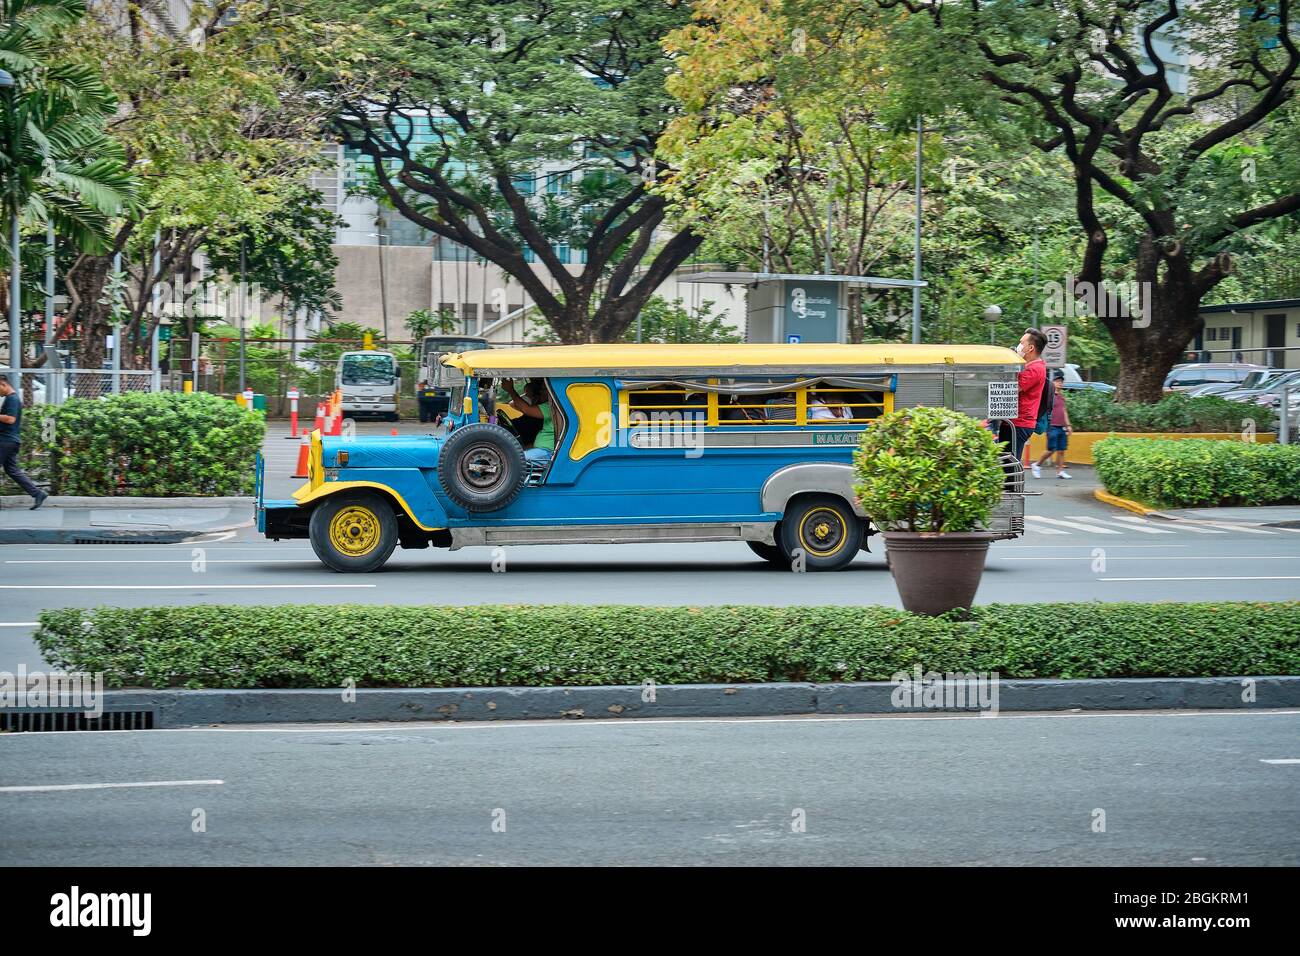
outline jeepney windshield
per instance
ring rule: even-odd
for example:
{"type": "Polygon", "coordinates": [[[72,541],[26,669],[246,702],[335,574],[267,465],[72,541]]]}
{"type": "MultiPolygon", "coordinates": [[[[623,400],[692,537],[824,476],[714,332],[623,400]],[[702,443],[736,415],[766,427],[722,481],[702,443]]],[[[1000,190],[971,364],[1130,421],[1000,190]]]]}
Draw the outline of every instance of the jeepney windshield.
{"type": "Polygon", "coordinates": [[[355,354],[342,356],[341,384],[356,386],[392,385],[396,378],[396,364],[393,356],[385,354],[355,354]]]}

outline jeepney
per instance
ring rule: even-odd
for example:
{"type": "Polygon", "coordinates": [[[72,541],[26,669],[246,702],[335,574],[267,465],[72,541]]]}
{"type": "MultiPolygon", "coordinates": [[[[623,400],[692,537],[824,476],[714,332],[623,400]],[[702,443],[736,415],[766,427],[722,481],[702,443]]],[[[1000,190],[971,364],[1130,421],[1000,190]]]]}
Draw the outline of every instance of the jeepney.
{"type": "MultiPolygon", "coordinates": [[[[976,345],[647,345],[613,344],[477,350],[446,355],[435,375],[451,396],[448,433],[436,436],[331,438],[312,433],[307,482],[289,500],[264,500],[258,475],[257,528],[271,539],[309,538],[320,561],[339,572],[380,569],[396,547],[410,548],[599,543],[741,541],[766,560],[785,564],[799,551],[807,570],[837,570],[853,560],[875,530],[853,494],[852,455],[863,429],[897,406],[942,405],[993,421],[1015,416],[1019,356],[1007,348],[976,345]],[[505,381],[533,381],[538,404],[550,403],[554,453],[526,452],[510,419],[495,408],[505,381]]],[[[986,530],[1004,539],[1023,534],[1023,476],[1018,462],[1006,455],[1007,489],[986,530]]]]}

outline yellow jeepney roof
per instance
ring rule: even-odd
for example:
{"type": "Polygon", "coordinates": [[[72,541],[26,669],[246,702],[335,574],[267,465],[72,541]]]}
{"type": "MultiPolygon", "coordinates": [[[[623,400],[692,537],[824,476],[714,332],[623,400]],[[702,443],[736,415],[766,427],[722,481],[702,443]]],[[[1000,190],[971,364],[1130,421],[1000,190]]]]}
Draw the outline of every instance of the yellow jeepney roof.
{"type": "Polygon", "coordinates": [[[555,376],[576,373],[617,376],[728,374],[762,374],[855,373],[903,370],[950,371],[954,366],[1019,367],[1023,361],[1012,349],[988,345],[894,344],[859,345],[803,343],[799,344],[599,344],[475,350],[446,356],[444,364],[460,369],[470,376],[485,375],[555,376]]]}

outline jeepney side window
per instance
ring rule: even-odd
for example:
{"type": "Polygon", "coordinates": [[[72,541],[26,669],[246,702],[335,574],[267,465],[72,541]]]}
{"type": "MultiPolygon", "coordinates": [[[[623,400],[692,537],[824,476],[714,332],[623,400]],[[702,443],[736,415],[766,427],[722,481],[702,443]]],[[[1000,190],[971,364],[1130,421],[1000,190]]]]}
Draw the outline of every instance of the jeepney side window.
{"type": "Polygon", "coordinates": [[[645,387],[632,387],[625,390],[627,412],[626,427],[655,427],[689,425],[695,427],[704,426],[710,419],[711,396],[707,392],[674,385],[653,385],[645,387]]]}
{"type": "Polygon", "coordinates": [[[884,390],[868,390],[819,384],[808,388],[804,405],[811,411],[806,422],[814,424],[862,424],[870,422],[892,409],[892,394],[884,390]],[[815,409],[818,404],[832,410],[830,415],[818,414],[815,409]]]}

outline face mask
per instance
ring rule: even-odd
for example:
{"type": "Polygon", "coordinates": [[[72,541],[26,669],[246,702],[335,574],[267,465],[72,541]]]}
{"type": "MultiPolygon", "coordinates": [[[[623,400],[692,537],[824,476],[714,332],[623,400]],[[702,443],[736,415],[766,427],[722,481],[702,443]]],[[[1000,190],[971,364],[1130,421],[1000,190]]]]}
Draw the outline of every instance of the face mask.
{"type": "Polygon", "coordinates": [[[1024,355],[1024,348],[1022,343],[1018,343],[1014,348],[1015,353],[1023,357],[1024,355]]]}

